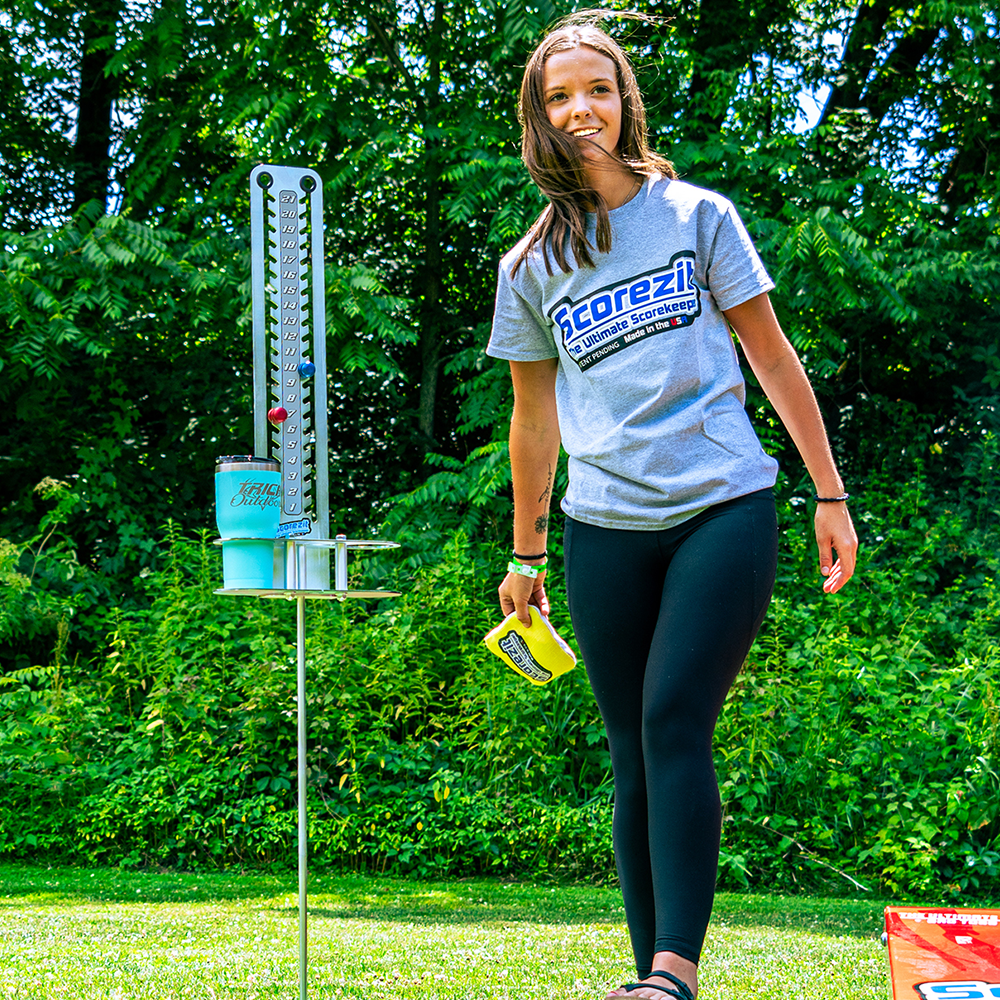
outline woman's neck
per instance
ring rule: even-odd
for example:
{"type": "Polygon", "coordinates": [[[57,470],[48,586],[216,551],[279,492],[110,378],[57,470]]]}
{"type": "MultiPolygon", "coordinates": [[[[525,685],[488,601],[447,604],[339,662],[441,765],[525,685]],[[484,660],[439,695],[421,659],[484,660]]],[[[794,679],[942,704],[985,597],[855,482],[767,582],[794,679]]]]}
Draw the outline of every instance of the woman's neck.
{"type": "Polygon", "coordinates": [[[609,210],[617,209],[630,200],[636,193],[641,185],[642,177],[617,164],[610,168],[592,168],[587,171],[589,180],[594,189],[602,195],[609,210]]]}

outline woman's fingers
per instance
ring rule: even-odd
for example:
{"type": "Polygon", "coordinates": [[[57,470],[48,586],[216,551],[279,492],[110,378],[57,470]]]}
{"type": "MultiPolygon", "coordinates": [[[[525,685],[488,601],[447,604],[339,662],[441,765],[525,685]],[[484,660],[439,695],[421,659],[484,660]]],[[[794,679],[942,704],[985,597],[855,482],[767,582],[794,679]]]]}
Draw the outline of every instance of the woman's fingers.
{"type": "Polygon", "coordinates": [[[851,574],[845,572],[840,560],[838,559],[824,580],[823,587],[824,592],[829,593],[835,593],[840,590],[849,579],[851,574]]]}
{"type": "Polygon", "coordinates": [[[823,590],[827,593],[837,593],[851,578],[855,570],[858,542],[851,518],[845,504],[819,504],[816,511],[815,524],[820,571],[824,577],[823,590]]]}
{"type": "Polygon", "coordinates": [[[540,613],[545,617],[549,616],[550,610],[550,604],[543,586],[539,586],[533,593],[530,602],[539,608],[540,613]]]}
{"type": "Polygon", "coordinates": [[[549,601],[543,589],[544,570],[538,577],[533,579],[520,574],[508,573],[498,589],[501,610],[505,617],[513,612],[517,614],[518,620],[528,626],[532,625],[528,604],[534,604],[544,616],[549,615],[549,601]]]}

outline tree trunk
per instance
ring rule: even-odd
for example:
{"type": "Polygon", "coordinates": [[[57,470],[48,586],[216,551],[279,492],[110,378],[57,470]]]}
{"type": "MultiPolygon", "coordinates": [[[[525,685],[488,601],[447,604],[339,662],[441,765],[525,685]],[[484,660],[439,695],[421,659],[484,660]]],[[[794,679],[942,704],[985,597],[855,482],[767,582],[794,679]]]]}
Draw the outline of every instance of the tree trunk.
{"type": "Polygon", "coordinates": [[[418,428],[421,437],[429,448],[435,445],[435,421],[438,378],[441,356],[442,263],[441,179],[440,141],[435,134],[440,97],[441,75],[441,37],[444,25],[444,0],[435,0],[433,21],[428,40],[429,72],[424,102],[425,112],[425,255],[420,291],[422,297],[420,342],[421,370],[418,428]]]}
{"type": "Polygon", "coordinates": [[[940,32],[940,27],[916,28],[912,33],[899,39],[874,80],[867,89],[864,102],[874,121],[881,122],[892,105],[901,98],[913,93],[918,85],[918,65],[932,47],[940,32]]]}
{"type": "Polygon", "coordinates": [[[685,138],[695,141],[705,138],[719,131],[727,113],[731,93],[719,94],[712,76],[720,70],[729,71],[734,82],[744,70],[751,55],[754,41],[748,5],[740,0],[701,0],[696,31],[692,46],[693,70],[688,90],[688,123],[685,128],[685,138]]]}
{"type": "Polygon", "coordinates": [[[873,78],[878,47],[883,40],[893,7],[889,0],[876,0],[872,3],[862,3],[847,41],[840,69],[817,126],[836,126],[823,142],[823,157],[842,173],[850,176],[858,174],[871,162],[874,144],[880,124],[894,103],[915,91],[918,85],[917,66],[938,38],[940,27],[913,27],[908,34],[901,35],[873,78]]]}
{"type": "Polygon", "coordinates": [[[862,106],[862,96],[877,55],[877,47],[883,37],[886,23],[893,9],[892,0],[876,0],[869,2],[862,0],[846,43],[841,65],[818,124],[820,126],[828,122],[836,112],[842,109],[856,109],[862,106]]]}
{"type": "Polygon", "coordinates": [[[110,153],[113,106],[118,90],[117,78],[104,73],[110,56],[113,52],[120,0],[92,0],[82,20],[82,53],[80,65],[79,109],[73,159],[74,171],[73,212],[94,199],[106,207],[111,160],[110,153]],[[110,39],[110,45],[103,44],[102,39],[110,39]]]}

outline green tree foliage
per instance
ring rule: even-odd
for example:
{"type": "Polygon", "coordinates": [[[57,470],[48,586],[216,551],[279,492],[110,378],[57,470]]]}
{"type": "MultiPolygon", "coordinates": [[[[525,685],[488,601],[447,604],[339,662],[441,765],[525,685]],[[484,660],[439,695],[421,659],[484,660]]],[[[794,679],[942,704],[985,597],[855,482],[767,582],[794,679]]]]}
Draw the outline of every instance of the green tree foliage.
{"type": "MultiPolygon", "coordinates": [[[[151,232],[147,246],[173,240],[181,261],[200,256],[204,286],[165,309],[161,274],[137,273],[131,297],[81,302],[100,277],[59,275],[59,292],[24,303],[4,288],[4,364],[24,354],[24,331],[34,326],[27,359],[32,380],[59,381],[70,367],[97,386],[127,364],[108,328],[155,317],[176,336],[185,328],[208,327],[237,372],[244,368],[246,175],[262,159],[318,168],[327,183],[328,254],[348,275],[331,283],[331,346],[337,359],[331,392],[345,515],[385,510],[379,503],[450,462],[490,460],[496,412],[480,406],[477,384],[497,258],[540,208],[516,158],[517,127],[512,111],[520,64],[531,45],[563,9],[548,3],[470,6],[443,1],[353,8],[313,1],[285,11],[249,1],[210,8],[94,0],[86,6],[11,4],[3,68],[15,98],[5,121],[5,224],[35,246],[38,268],[52,265],[42,221],[89,229],[97,219],[72,210],[93,200],[151,232]],[[68,315],[88,329],[57,365],[39,329],[68,315]],[[94,340],[104,345],[102,367],[94,368],[94,340]],[[44,172],[22,166],[45,158],[44,172]],[[108,177],[102,198],[94,177],[108,177]]],[[[636,58],[657,142],[687,178],[729,193],[740,204],[779,282],[776,304],[821,388],[845,459],[857,454],[859,470],[886,459],[868,452],[870,441],[900,452],[887,429],[908,406],[928,417],[917,448],[946,447],[931,434],[977,434],[1000,376],[996,354],[996,172],[988,154],[997,127],[994,86],[999,69],[996,15],[979,3],[910,6],[772,3],[755,9],[734,1],[684,7],[670,23],[609,22],[636,58]],[[824,103],[817,125],[802,131],[799,97],[812,93],[824,103]]],[[[206,371],[201,358],[182,349],[163,361],[191,365],[153,405],[183,411],[186,378],[206,371]]],[[[27,475],[13,477],[4,503],[25,499],[42,471],[65,477],[74,469],[44,469],[32,450],[27,475]]],[[[199,497],[190,524],[202,517],[209,491],[191,464],[199,497]]],[[[20,383],[17,371],[4,399],[21,413],[20,383]]],[[[198,429],[172,439],[177,452],[204,438],[198,429]]],[[[125,509],[141,518],[144,497],[123,497],[125,509]]],[[[99,418],[85,404],[73,419],[93,426],[99,418]]],[[[774,423],[768,408],[757,399],[761,424],[774,423]]]]}
{"type": "MultiPolygon", "coordinates": [[[[171,518],[181,531],[210,527],[213,456],[250,445],[248,173],[259,161],[311,166],[325,187],[333,524],[352,533],[378,529],[404,542],[405,589],[422,586],[461,536],[477,565],[509,537],[505,424],[511,396],[506,370],[485,357],[497,261],[542,208],[519,163],[514,98],[526,54],[567,5],[558,2],[421,0],[275,5],[243,0],[200,6],[172,0],[10,0],[0,12],[0,400],[6,417],[0,435],[0,663],[13,712],[69,695],[81,732],[97,710],[76,682],[94,663],[108,664],[107,632],[123,658],[143,627],[160,637],[157,657],[100,690],[116,707],[109,734],[131,733],[123,769],[145,761],[161,780],[179,781],[149,737],[169,733],[185,767],[230,767],[170,714],[264,720],[252,707],[269,699],[267,680],[242,679],[237,700],[210,707],[182,665],[203,655],[185,631],[203,613],[209,643],[245,628],[239,610],[218,625],[207,599],[177,628],[148,582],[165,580],[163,524],[171,518]]],[[[838,863],[876,864],[872,837],[850,838],[821,817],[811,832],[753,826],[752,811],[766,801],[770,817],[792,815],[777,787],[797,788],[792,759],[842,761],[861,797],[865,728],[888,723],[865,714],[872,695],[866,657],[890,672],[902,706],[930,733],[936,685],[966,707],[967,691],[993,704],[966,669],[996,670],[970,643],[997,641],[991,553],[1000,495],[995,475],[1000,379],[1000,192],[996,165],[1000,28],[991,5],[963,0],[926,3],[687,0],[678,7],[635,6],[673,21],[607,21],[635,59],[656,146],[687,180],[719,190],[737,202],[777,283],[774,303],[816,386],[870,555],[854,621],[808,625],[816,609],[795,587],[812,572],[805,536],[792,536],[772,645],[741,692],[751,700],[791,666],[817,706],[831,684],[845,739],[824,758],[811,725],[769,736],[774,769],[741,743],[719,767],[731,787],[734,858],[842,838],[838,863]],[[907,630],[893,608],[891,581],[903,562],[919,670],[909,672],[893,644],[907,630]]],[[[954,803],[992,794],[987,772],[930,763],[922,748],[897,765],[886,757],[881,779],[899,785],[925,761],[931,796],[959,825],[920,833],[939,876],[944,861],[995,849],[997,831],[954,803]]],[[[69,804],[110,775],[79,769],[103,756],[117,735],[84,751],[42,712],[19,747],[51,731],[57,747],[26,768],[41,788],[65,765],[69,804]]],[[[782,459],[781,499],[804,494],[801,467],[765,398],[751,385],[750,409],[767,447],[782,459]]],[[[406,627],[397,665],[435,656],[425,608],[406,627]]],[[[426,761],[400,763],[388,783],[468,764],[427,749],[426,761]]],[[[890,852],[905,844],[860,800],[849,807],[890,852]]],[[[155,836],[163,857],[183,855],[175,836],[200,791],[155,836]]],[[[991,761],[989,718],[976,716],[962,751],[991,761]]],[[[257,638],[240,638],[233,657],[262,656],[270,621],[251,614],[257,638]]],[[[339,850],[378,820],[374,813],[329,836],[339,850]]],[[[279,776],[272,761],[268,773],[224,772],[244,791],[279,776]]],[[[147,835],[111,834],[94,821],[114,851],[147,835]]],[[[232,731],[209,737],[213,747],[233,746],[232,731]]],[[[384,560],[368,568],[374,579],[392,572],[384,560]]],[[[811,789],[823,817],[829,791],[811,789]]],[[[772,698],[761,711],[792,712],[772,698]]]]}

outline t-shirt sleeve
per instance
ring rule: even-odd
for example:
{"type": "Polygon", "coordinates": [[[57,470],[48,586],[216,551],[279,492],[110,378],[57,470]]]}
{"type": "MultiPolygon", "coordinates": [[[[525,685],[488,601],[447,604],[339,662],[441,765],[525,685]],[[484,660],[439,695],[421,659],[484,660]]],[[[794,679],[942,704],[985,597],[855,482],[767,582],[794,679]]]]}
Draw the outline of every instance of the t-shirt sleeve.
{"type": "MultiPolygon", "coordinates": [[[[492,329],[487,354],[494,357],[514,361],[540,361],[558,356],[551,330],[544,318],[515,285],[510,277],[506,264],[502,263],[499,270],[496,301],[492,329]]],[[[522,275],[527,266],[525,262],[522,266],[522,275]]]]}
{"type": "Polygon", "coordinates": [[[739,305],[760,294],[772,290],[775,286],[768,274],[744,225],[732,203],[728,203],[721,217],[711,249],[707,271],[708,286],[720,309],[724,311],[739,305]]]}

